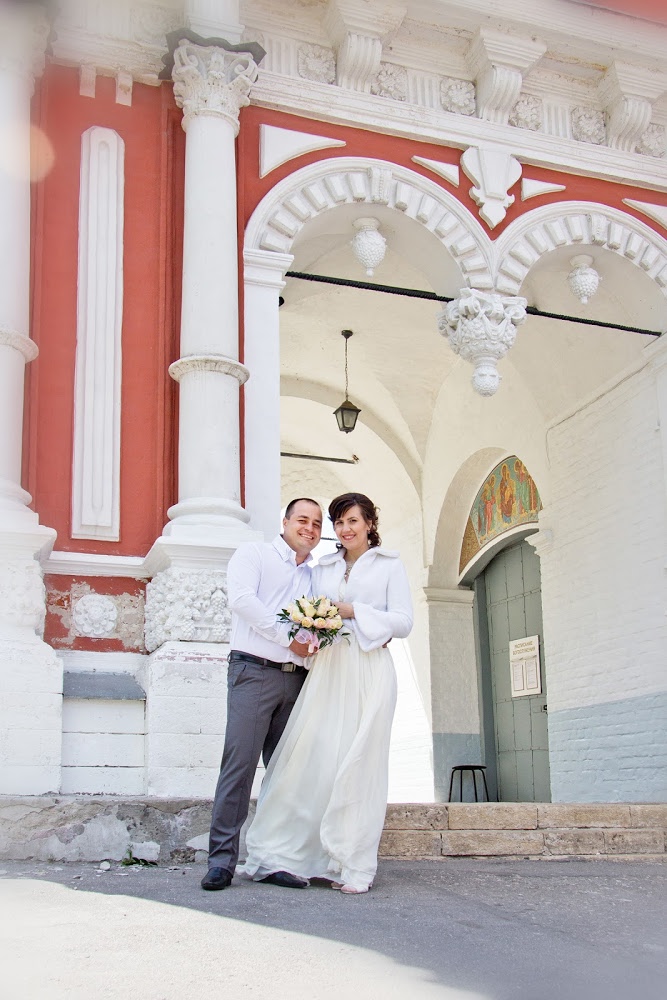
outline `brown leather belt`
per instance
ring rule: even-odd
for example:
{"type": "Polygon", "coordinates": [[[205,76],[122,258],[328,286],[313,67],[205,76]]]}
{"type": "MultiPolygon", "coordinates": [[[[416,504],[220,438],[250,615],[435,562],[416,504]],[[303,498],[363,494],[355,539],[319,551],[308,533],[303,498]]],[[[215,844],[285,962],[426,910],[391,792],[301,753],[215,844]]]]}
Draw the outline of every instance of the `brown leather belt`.
{"type": "Polygon", "coordinates": [[[300,665],[289,662],[283,663],[260,657],[238,650],[232,650],[229,654],[228,661],[232,662],[240,660],[244,660],[258,665],[271,667],[285,672],[294,673],[307,673],[306,668],[300,665]]]}

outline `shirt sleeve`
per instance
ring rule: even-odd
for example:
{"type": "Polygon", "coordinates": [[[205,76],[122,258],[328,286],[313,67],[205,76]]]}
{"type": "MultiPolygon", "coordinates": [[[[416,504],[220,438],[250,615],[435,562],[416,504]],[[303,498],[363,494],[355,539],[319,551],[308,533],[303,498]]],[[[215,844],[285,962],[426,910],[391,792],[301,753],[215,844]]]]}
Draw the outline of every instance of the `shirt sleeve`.
{"type": "Polygon", "coordinates": [[[381,646],[392,638],[404,638],[410,633],[413,623],[413,612],[410,585],[403,565],[397,558],[391,567],[387,587],[387,610],[380,610],[368,604],[354,601],[353,605],[356,624],[355,628],[360,646],[365,652],[381,646]]]}
{"type": "Polygon", "coordinates": [[[288,636],[289,624],[278,622],[275,610],[267,608],[257,596],[261,575],[261,550],[255,545],[239,547],[229,561],[227,575],[228,603],[230,610],[241,618],[261,636],[284,647],[288,647],[291,641],[288,636]]]}

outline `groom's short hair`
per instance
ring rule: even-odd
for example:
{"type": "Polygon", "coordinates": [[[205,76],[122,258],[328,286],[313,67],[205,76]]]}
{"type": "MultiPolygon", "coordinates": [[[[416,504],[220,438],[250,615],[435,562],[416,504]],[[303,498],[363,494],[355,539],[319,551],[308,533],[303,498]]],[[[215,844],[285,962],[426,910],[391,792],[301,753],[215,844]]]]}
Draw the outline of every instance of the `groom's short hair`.
{"type": "Polygon", "coordinates": [[[311,498],[299,497],[290,501],[285,510],[285,519],[289,519],[296,505],[301,502],[306,502],[318,507],[322,511],[321,505],[315,500],[311,498]]]}

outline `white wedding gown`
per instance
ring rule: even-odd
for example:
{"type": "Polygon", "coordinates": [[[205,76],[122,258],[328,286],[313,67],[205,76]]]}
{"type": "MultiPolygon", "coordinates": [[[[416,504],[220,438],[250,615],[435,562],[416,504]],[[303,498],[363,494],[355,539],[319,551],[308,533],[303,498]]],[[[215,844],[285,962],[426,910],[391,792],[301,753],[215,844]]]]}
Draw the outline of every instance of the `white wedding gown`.
{"type": "Polygon", "coordinates": [[[317,653],[281,740],[271,760],[260,791],[257,812],[246,836],[247,860],[238,871],[257,879],[281,869],[306,878],[323,877],[364,889],[373,882],[377,866],[377,850],[384,823],[387,802],[389,741],[396,698],[396,677],[391,655],[385,647],[362,652],[354,635],[317,653]]]}

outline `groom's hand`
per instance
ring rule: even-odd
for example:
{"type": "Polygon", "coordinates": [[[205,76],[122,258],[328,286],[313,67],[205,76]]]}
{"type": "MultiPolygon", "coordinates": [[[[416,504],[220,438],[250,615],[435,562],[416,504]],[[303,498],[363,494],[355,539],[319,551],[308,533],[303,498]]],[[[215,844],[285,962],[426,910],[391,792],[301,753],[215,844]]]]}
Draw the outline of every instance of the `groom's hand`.
{"type": "Polygon", "coordinates": [[[306,657],[313,654],[309,654],[309,648],[307,643],[303,643],[299,642],[295,639],[290,644],[288,648],[292,652],[301,657],[306,657]]]}

